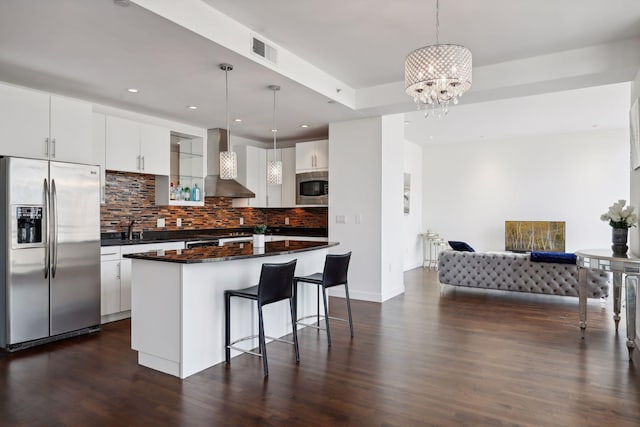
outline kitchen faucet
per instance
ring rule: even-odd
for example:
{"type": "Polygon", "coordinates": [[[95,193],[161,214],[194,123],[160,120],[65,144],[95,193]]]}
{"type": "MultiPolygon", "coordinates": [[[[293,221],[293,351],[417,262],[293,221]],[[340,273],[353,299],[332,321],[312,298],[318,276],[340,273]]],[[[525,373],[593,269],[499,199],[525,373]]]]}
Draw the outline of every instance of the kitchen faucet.
{"type": "Polygon", "coordinates": [[[135,223],[135,218],[132,217],[128,220],[130,221],[127,227],[127,236],[128,240],[132,240],[133,235],[132,233],[133,227],[135,223]]]}

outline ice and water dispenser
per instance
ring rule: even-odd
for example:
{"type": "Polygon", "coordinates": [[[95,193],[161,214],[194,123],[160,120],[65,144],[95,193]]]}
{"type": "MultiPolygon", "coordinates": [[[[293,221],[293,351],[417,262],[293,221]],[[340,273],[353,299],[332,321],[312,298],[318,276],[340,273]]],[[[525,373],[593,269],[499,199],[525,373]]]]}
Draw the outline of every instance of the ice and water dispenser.
{"type": "Polygon", "coordinates": [[[43,242],[43,206],[18,206],[16,209],[17,235],[17,244],[37,244],[43,242]]]}

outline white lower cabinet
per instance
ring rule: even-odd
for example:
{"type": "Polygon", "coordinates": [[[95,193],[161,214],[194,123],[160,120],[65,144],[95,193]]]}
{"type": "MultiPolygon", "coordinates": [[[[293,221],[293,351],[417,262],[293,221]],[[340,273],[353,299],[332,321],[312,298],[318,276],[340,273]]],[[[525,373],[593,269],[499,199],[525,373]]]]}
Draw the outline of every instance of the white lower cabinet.
{"type": "Polygon", "coordinates": [[[101,309],[102,323],[105,323],[130,317],[131,303],[131,259],[123,258],[123,255],[165,249],[165,250],[182,249],[186,246],[183,240],[178,242],[156,243],[116,246],[106,246],[101,248],[101,309]]]}
{"type": "Polygon", "coordinates": [[[101,315],[104,316],[119,312],[120,311],[120,295],[121,275],[120,271],[121,263],[120,246],[101,247],[101,315]]]}

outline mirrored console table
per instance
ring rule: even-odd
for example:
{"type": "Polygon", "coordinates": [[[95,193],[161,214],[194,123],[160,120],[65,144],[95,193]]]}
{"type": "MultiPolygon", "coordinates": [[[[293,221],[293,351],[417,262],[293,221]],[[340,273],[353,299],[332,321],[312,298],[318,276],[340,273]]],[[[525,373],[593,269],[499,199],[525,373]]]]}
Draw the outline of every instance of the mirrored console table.
{"type": "Polygon", "coordinates": [[[630,361],[635,347],[637,290],[640,277],[640,258],[630,255],[623,257],[614,257],[610,249],[589,249],[575,252],[579,269],[579,299],[580,325],[582,337],[584,339],[586,329],[587,287],[587,269],[595,269],[607,271],[613,273],[613,292],[614,320],[617,333],[620,319],[621,295],[622,286],[624,277],[626,304],[626,317],[627,345],[630,361]]]}

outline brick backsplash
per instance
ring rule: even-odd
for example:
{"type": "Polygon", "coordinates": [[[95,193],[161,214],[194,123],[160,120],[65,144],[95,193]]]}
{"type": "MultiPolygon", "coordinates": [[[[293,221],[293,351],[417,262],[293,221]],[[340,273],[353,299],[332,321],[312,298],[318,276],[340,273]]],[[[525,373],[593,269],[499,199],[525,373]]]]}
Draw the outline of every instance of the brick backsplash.
{"type": "Polygon", "coordinates": [[[136,219],[135,231],[185,230],[220,228],[236,228],[240,226],[239,221],[240,216],[244,219],[244,227],[264,223],[270,226],[285,226],[285,218],[289,218],[289,227],[328,227],[328,211],[327,207],[308,208],[232,208],[232,199],[219,197],[206,197],[204,207],[182,206],[155,206],[155,175],[107,171],[106,175],[105,204],[101,206],[101,233],[123,231],[128,218],[132,217],[136,219]],[[158,218],[165,218],[165,228],[156,227],[158,218]],[[177,218],[182,218],[182,227],[176,227],[177,218]]]}

